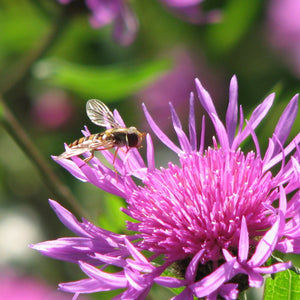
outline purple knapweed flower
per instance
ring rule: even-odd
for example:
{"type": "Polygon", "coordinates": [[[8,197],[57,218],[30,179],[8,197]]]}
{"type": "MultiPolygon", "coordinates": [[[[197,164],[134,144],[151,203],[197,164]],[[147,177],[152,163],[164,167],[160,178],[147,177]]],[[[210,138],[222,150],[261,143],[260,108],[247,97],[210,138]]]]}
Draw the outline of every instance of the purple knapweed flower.
{"type": "Polygon", "coordinates": [[[300,2],[297,0],[287,0],[283,1],[277,0],[273,0],[269,2],[267,18],[267,28],[268,26],[267,37],[272,45],[283,58],[297,77],[300,77],[300,24],[299,20],[300,12],[300,2]]]}
{"type": "MultiPolygon", "coordinates": [[[[130,45],[135,38],[138,28],[138,21],[127,0],[85,0],[86,6],[91,12],[90,23],[95,28],[100,28],[106,25],[113,23],[113,38],[119,43],[124,46],[130,45]]],[[[161,2],[170,10],[180,17],[184,18],[187,21],[194,23],[208,23],[220,21],[220,14],[219,10],[214,10],[205,12],[200,8],[201,3],[205,0],[158,0],[161,2]]],[[[62,4],[68,4],[75,0],[57,0],[62,4]]]]}
{"type": "MultiPolygon", "coordinates": [[[[126,46],[132,43],[135,38],[138,27],[138,23],[136,17],[127,3],[129,1],[123,0],[85,0],[86,5],[91,12],[90,22],[93,28],[100,28],[106,25],[113,23],[113,36],[116,41],[122,45],[126,46]]],[[[74,0],[57,0],[62,4],[68,4],[74,0]]]]}
{"type": "MultiPolygon", "coordinates": [[[[70,300],[70,296],[60,291],[56,291],[58,290],[40,278],[37,278],[32,276],[21,274],[16,270],[15,270],[1,266],[0,269],[0,297],[4,300],[54,300],[70,300]]],[[[88,299],[85,297],[86,300],[88,299]]]]}
{"type": "MultiPolygon", "coordinates": [[[[272,106],[274,94],[269,95],[262,103],[255,108],[248,121],[244,119],[242,107],[237,107],[238,89],[235,75],[230,82],[229,99],[225,124],[220,120],[210,95],[196,79],[196,88],[200,102],[214,124],[216,136],[212,138],[212,146],[204,150],[205,122],[203,117],[201,134],[196,133],[193,93],[190,97],[189,134],[184,133],[180,120],[170,104],[173,126],[179,141],[179,147],[163,133],[144,106],[144,111],[149,124],[156,135],[164,144],[178,155],[179,164],[169,163],[166,168],[156,168],[151,137],[147,134],[147,164],[143,161],[137,149],[132,149],[127,153],[119,151],[119,156],[114,162],[114,170],[107,167],[95,157],[90,160],[90,164],[85,164],[80,157],[57,161],[79,180],[89,182],[106,191],[124,198],[128,206],[121,210],[136,221],[128,221],[127,228],[133,234],[121,235],[100,228],[85,220],[80,222],[68,211],[54,201],[49,202],[64,225],[74,232],[78,237],[61,238],[31,246],[45,255],[58,259],[77,263],[88,278],[58,285],[62,291],[78,294],[123,289],[117,299],[144,299],[154,283],[169,288],[181,288],[181,292],[172,299],[189,299],[198,298],[217,299],[218,295],[226,299],[236,299],[239,293],[249,287],[260,287],[263,282],[262,274],[276,273],[292,267],[290,262],[266,264],[275,249],[285,253],[300,253],[300,148],[300,132],[287,146],[285,143],[297,115],[298,94],[290,101],[280,118],[270,139],[266,152],[262,155],[255,131],[272,106]],[[243,142],[251,135],[255,151],[244,152],[241,147],[243,142]],[[112,273],[106,271],[106,266],[117,266],[119,271],[112,273]]],[[[107,151],[100,151],[109,162],[113,162],[114,154],[107,151]]],[[[119,114],[115,111],[115,117],[122,122],[119,114]]]]}
{"type": "Polygon", "coordinates": [[[74,115],[74,109],[69,98],[64,92],[60,90],[51,89],[36,97],[35,99],[31,113],[32,115],[33,122],[37,123],[38,126],[44,129],[51,130],[58,130],[58,128],[61,128],[67,124],[69,125],[73,115],[74,115]]]}

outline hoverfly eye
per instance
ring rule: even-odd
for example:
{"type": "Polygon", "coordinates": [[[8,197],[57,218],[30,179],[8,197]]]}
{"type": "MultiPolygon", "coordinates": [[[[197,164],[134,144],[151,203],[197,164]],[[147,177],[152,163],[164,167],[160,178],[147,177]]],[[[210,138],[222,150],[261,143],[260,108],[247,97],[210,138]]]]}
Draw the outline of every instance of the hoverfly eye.
{"type": "Polygon", "coordinates": [[[135,133],[129,133],[131,134],[127,134],[128,146],[131,147],[135,147],[138,143],[138,135],[135,133]]]}

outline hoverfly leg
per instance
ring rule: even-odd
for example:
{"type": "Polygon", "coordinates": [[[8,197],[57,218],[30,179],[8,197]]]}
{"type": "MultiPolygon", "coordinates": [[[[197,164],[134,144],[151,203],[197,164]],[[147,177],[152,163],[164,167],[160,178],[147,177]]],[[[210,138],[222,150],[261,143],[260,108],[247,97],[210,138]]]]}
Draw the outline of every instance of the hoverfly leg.
{"type": "Polygon", "coordinates": [[[130,149],[127,145],[126,147],[126,150],[125,150],[122,148],[119,149],[124,153],[127,154],[130,149]]]}
{"type": "Polygon", "coordinates": [[[115,151],[113,161],[113,165],[114,165],[117,155],[119,148],[118,146],[115,151]]]}
{"type": "Polygon", "coordinates": [[[116,181],[118,181],[118,173],[114,165],[117,155],[119,148],[117,147],[114,154],[113,163],[112,163],[116,176],[116,181]]]}
{"type": "Polygon", "coordinates": [[[83,162],[88,163],[93,157],[94,159],[94,151],[96,150],[89,151],[91,152],[91,155],[83,160],[85,161],[83,162]]]}
{"type": "MultiPolygon", "coordinates": [[[[126,150],[122,148],[119,149],[124,153],[127,154],[131,148],[126,145],[126,150]]],[[[126,158],[125,156],[124,165],[126,161],[127,163],[127,165],[130,171],[132,171],[132,170],[129,163],[128,162],[126,158]]]]}

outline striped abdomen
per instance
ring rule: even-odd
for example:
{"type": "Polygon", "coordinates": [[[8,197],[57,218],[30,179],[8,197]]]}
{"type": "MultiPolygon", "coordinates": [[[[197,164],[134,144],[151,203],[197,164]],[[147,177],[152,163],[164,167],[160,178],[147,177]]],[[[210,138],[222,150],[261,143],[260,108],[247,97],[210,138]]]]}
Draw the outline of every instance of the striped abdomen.
{"type": "Polygon", "coordinates": [[[79,139],[76,140],[68,145],[70,148],[74,147],[78,145],[83,145],[87,142],[89,143],[93,141],[98,140],[102,141],[103,139],[103,134],[105,133],[97,133],[89,136],[83,137],[79,139]]]}

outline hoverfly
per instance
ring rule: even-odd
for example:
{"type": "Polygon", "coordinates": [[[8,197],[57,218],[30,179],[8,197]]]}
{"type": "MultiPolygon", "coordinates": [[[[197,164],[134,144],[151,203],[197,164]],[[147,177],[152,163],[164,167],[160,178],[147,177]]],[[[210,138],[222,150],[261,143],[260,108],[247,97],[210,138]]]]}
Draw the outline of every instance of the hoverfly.
{"type": "Polygon", "coordinates": [[[119,148],[125,146],[128,152],[131,147],[139,148],[146,134],[145,133],[141,133],[134,127],[130,127],[128,128],[121,126],[107,106],[99,100],[95,99],[91,99],[87,101],[86,110],[89,119],[95,124],[102,127],[112,127],[103,132],[90,135],[76,140],[72,143],[68,145],[69,149],[57,157],[56,160],[78,156],[88,151],[92,152],[90,156],[84,159],[87,164],[94,156],[95,151],[107,150],[115,147],[117,148],[114,157],[114,161],[115,159],[119,148]]]}

